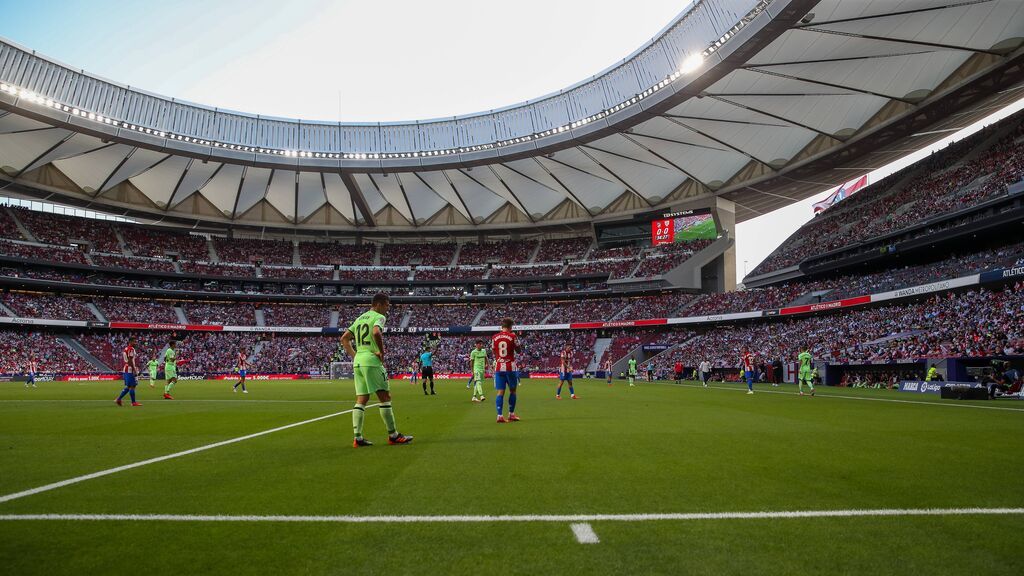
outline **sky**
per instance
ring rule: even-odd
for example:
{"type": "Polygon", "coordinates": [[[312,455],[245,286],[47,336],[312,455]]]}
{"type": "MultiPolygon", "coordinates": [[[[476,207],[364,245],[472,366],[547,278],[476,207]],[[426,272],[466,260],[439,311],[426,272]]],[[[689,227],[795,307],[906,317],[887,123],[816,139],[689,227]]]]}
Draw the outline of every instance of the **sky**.
{"type": "MultiPolygon", "coordinates": [[[[610,0],[519,0],[512,2],[469,0],[392,0],[373,2],[345,0],[177,0],[159,3],[121,0],[1,0],[0,36],[70,65],[123,84],[188,101],[250,113],[311,120],[376,121],[420,120],[484,111],[543,96],[590,77],[622,59],[651,38],[690,4],[687,0],[640,0],[626,4],[610,0]]],[[[824,189],[819,195],[737,225],[737,277],[742,278],[812,215],[811,205],[831,192],[824,189]]],[[[871,174],[872,183],[913,160],[894,163],[871,174]]],[[[918,154],[919,158],[952,139],[947,139],[918,154]]]]}

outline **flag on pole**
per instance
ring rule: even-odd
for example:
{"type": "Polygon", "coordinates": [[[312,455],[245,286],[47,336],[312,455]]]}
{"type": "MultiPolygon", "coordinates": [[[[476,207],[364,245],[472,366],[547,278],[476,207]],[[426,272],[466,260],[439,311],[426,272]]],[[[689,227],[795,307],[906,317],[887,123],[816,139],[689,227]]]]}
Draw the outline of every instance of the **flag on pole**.
{"type": "Polygon", "coordinates": [[[814,204],[813,209],[815,215],[827,209],[860,190],[868,185],[868,176],[864,175],[855,180],[847,182],[838,188],[837,190],[821,201],[814,204]]]}

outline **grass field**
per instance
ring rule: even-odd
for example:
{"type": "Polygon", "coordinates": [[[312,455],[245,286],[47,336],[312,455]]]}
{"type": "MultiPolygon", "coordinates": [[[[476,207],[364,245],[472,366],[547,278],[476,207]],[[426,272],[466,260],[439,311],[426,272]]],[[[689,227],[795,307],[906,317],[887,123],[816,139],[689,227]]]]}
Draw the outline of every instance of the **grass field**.
{"type": "Polygon", "coordinates": [[[366,432],[376,447],[351,448],[351,417],[345,413],[232,443],[13,498],[8,496],[57,482],[350,410],[351,382],[252,382],[249,395],[233,394],[226,382],[182,382],[170,402],[142,383],[143,408],[114,407],[118,383],[45,383],[30,391],[15,383],[0,384],[0,568],[3,574],[370,574],[723,574],[1022,574],[1024,567],[1020,546],[1024,514],[940,514],[928,516],[877,516],[643,519],[627,515],[775,511],[1024,508],[1020,480],[1024,467],[1024,403],[959,403],[888,391],[827,389],[814,398],[795,396],[792,386],[745,395],[736,384],[704,389],[691,385],[578,382],[579,401],[554,400],[551,381],[525,381],[519,396],[520,423],[494,424],[494,403],[471,404],[464,382],[440,382],[438,396],[426,397],[407,382],[393,382],[395,411],[401,431],[417,436],[412,446],[388,446],[377,411],[368,409],[366,432]],[[177,515],[173,518],[99,519],[95,516],[25,520],[16,516],[27,515],[177,515]],[[473,516],[457,522],[436,518],[366,523],[365,516],[473,516]],[[590,526],[599,543],[581,543],[570,527],[574,523],[590,526]],[[524,518],[533,515],[580,515],[584,518],[524,518]],[[267,520],[266,515],[317,517],[267,520]],[[240,516],[212,522],[211,515],[240,516]]]}
{"type": "Polygon", "coordinates": [[[718,233],[714,219],[709,219],[687,229],[676,232],[675,237],[675,241],[689,241],[697,239],[715,239],[718,233]]]}

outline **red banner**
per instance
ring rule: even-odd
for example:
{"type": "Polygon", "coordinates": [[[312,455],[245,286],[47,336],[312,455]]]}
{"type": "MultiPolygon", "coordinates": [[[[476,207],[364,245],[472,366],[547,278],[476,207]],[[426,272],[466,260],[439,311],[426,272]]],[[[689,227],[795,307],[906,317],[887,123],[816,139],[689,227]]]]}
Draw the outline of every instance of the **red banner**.
{"type": "Polygon", "coordinates": [[[779,315],[785,315],[824,311],[825,310],[844,308],[868,303],[872,300],[870,296],[860,296],[856,297],[833,301],[784,308],[779,311],[779,315]]]}
{"type": "Polygon", "coordinates": [[[62,374],[54,377],[53,381],[113,381],[122,379],[122,375],[118,374],[62,374]]]}
{"type": "Polygon", "coordinates": [[[608,328],[631,327],[644,326],[663,325],[668,323],[667,318],[659,318],[657,319],[634,320],[626,321],[600,322],[595,322],[573,323],[569,325],[570,329],[597,329],[608,328]]]}
{"type": "Polygon", "coordinates": [[[198,325],[176,324],[146,323],[115,321],[109,323],[109,327],[113,329],[147,330],[190,331],[223,331],[223,326],[219,325],[198,325]]]}

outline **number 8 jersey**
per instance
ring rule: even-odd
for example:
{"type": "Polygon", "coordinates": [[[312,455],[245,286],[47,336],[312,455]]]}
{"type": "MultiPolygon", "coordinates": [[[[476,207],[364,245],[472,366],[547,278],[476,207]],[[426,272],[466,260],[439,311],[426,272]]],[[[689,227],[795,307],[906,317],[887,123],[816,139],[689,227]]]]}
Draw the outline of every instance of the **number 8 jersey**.
{"type": "Polygon", "coordinates": [[[376,354],[381,352],[373,335],[373,327],[378,325],[383,331],[386,318],[385,316],[371,309],[361,315],[352,323],[348,329],[354,336],[354,342],[356,349],[356,354],[353,360],[355,366],[382,366],[381,361],[376,354]]]}
{"type": "Polygon", "coordinates": [[[495,372],[502,372],[515,371],[515,351],[519,348],[516,335],[512,332],[508,331],[502,331],[492,337],[492,347],[495,360],[495,372]]]}

